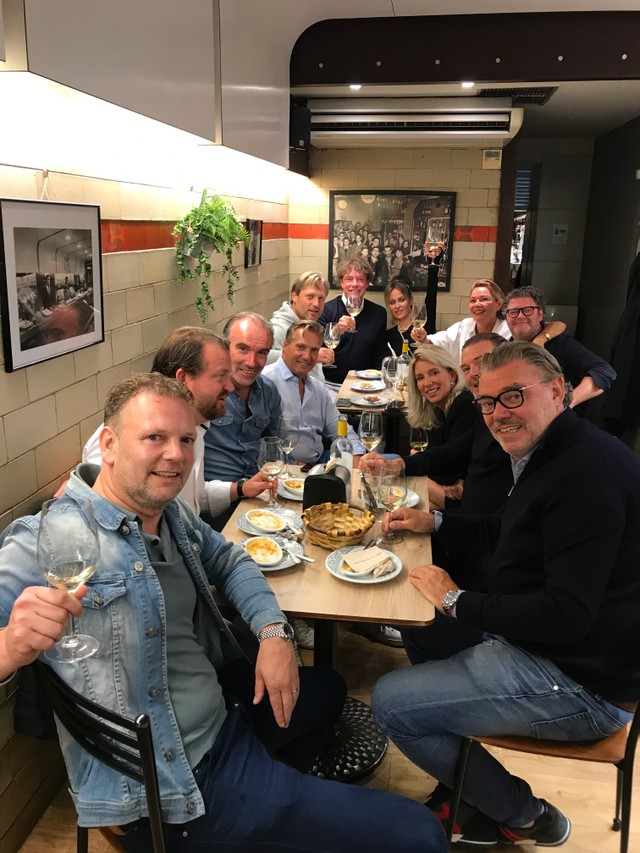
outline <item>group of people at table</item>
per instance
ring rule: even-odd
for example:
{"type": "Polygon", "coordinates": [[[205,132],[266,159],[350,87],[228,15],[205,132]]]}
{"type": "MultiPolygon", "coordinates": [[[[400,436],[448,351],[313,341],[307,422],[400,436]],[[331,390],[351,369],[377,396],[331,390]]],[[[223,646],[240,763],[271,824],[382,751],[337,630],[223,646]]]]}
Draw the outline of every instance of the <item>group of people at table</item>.
{"type": "MultiPolygon", "coordinates": [[[[124,379],[108,392],[103,420],[59,496],[59,504],[92,504],[99,527],[101,559],[93,579],[74,593],[46,586],[36,556],[39,516],[17,519],[2,534],[0,556],[0,681],[32,662],[61,638],[69,615],[80,617],[100,643],[100,652],[77,665],[50,663],[72,687],[103,705],[131,716],[145,711],[151,718],[165,830],[169,850],[444,851],[447,846],[441,823],[448,813],[455,765],[463,736],[508,734],[582,740],[604,737],[630,722],[640,696],[640,575],[640,460],[625,446],[571,409],[607,389],[616,374],[557,325],[545,323],[542,294],[528,287],[504,295],[492,280],[476,281],[470,293],[470,318],[432,336],[412,327],[413,296],[405,281],[391,281],[384,294],[395,324],[388,330],[385,309],[364,298],[372,271],[365,259],[353,257],[337,268],[342,294],[325,303],[329,287],[318,273],[303,274],[271,321],[246,311],[230,319],[221,338],[202,327],[174,330],[159,348],[151,372],[124,379]],[[331,669],[298,666],[291,627],[264,577],[244,550],[225,541],[219,531],[238,501],[277,487],[256,470],[260,437],[275,433],[282,412],[298,417],[301,437],[294,456],[305,463],[320,460],[337,431],[338,410],[318,364],[337,385],[351,369],[376,367],[402,336],[414,353],[409,370],[407,420],[433,430],[429,449],[390,462],[429,479],[434,510],[401,508],[384,516],[383,529],[432,534],[434,563],[410,569],[408,580],[437,610],[428,628],[402,628],[401,639],[412,665],[388,673],[374,687],[371,706],[378,725],[412,761],[438,781],[426,806],[396,794],[320,780],[307,772],[340,715],[347,691],[341,677],[331,669]],[[258,642],[241,645],[211,596],[212,585],[230,602],[258,642]],[[323,324],[339,324],[341,340],[336,350],[323,346],[323,324]],[[363,300],[355,318],[345,308],[350,294],[363,300]]],[[[478,743],[472,744],[455,837],[471,844],[526,843],[555,847],[569,837],[570,822],[555,806],[535,796],[526,781],[510,774],[478,743]]],[[[126,851],[150,850],[149,830],[141,788],[80,750],[60,728],[60,738],[80,824],[114,826],[126,851]]],[[[357,447],[360,469],[376,473],[384,457],[357,447]]]]}

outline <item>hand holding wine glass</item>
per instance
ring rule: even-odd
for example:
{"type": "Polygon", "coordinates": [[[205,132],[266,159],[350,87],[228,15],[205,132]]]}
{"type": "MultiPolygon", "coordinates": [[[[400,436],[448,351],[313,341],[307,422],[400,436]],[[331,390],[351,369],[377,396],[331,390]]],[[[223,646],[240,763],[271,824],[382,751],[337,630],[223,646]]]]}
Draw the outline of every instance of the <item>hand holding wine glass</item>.
{"type": "Polygon", "coordinates": [[[423,303],[421,306],[414,305],[414,311],[412,323],[414,329],[423,329],[426,323],[427,317],[427,313],[426,304],[423,303]]]}
{"type": "MultiPolygon", "coordinates": [[[[262,474],[271,482],[278,478],[284,470],[285,466],[283,449],[280,439],[275,436],[268,436],[260,439],[258,458],[258,465],[262,474]]],[[[277,501],[272,493],[267,505],[271,507],[277,506],[277,501]]]]}
{"type": "MultiPolygon", "coordinates": [[[[364,302],[364,296],[357,294],[348,294],[346,297],[346,308],[349,315],[353,318],[355,324],[355,318],[362,310],[364,302]]],[[[354,329],[349,329],[349,333],[356,333],[357,331],[354,325],[354,329]]]]}
{"type": "MultiPolygon", "coordinates": [[[[390,512],[404,505],[407,493],[406,478],[405,470],[396,466],[390,467],[383,465],[378,476],[378,501],[384,508],[390,512]]],[[[403,534],[389,530],[384,537],[384,542],[397,542],[403,540],[403,534]]]]}
{"type": "Polygon", "coordinates": [[[280,440],[285,457],[286,465],[286,476],[291,477],[289,466],[289,456],[297,445],[299,438],[299,425],[296,419],[291,417],[281,416],[279,420],[278,429],[278,437],[280,440]]]}
{"type": "MultiPolygon", "coordinates": [[[[323,343],[328,349],[335,351],[340,341],[342,330],[339,323],[334,323],[328,322],[324,329],[323,343]]],[[[326,369],[333,369],[337,366],[334,364],[325,364],[322,366],[326,369]]]]}
{"type": "MultiPolygon", "coordinates": [[[[37,560],[44,573],[45,579],[53,586],[73,593],[94,574],[99,556],[98,530],[93,508],[89,503],[82,505],[49,500],[42,508],[37,543],[37,560]]],[[[89,635],[77,633],[74,618],[69,614],[68,632],[57,645],[45,653],[52,660],[73,663],[95,654],[99,647],[99,641],[89,635]]]]}

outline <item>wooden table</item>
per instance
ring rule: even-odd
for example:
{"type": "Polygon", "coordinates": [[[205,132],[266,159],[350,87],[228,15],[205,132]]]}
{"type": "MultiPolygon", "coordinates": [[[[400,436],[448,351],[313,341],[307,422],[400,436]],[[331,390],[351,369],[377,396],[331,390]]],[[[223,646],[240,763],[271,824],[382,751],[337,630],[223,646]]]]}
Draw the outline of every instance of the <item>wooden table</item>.
{"type": "MultiPolygon", "coordinates": [[[[315,563],[302,563],[281,571],[264,573],[283,611],[293,616],[316,620],[316,644],[314,658],[316,663],[332,665],[333,641],[336,622],[366,622],[404,626],[422,626],[430,624],[434,618],[434,609],[408,581],[408,568],[431,562],[431,541],[428,535],[405,534],[405,540],[394,545],[393,550],[403,562],[402,572],[395,578],[387,582],[376,584],[357,584],[337,579],[326,570],[325,561],[330,551],[319,546],[309,543],[306,536],[302,541],[306,554],[315,559],[315,563]]],[[[237,527],[237,517],[257,506],[265,506],[259,499],[242,500],[221,533],[228,541],[238,542],[248,537],[237,527]]],[[[420,508],[428,508],[427,477],[408,477],[407,487],[417,492],[421,497],[420,508]]],[[[354,472],[352,495],[354,505],[362,505],[359,496],[360,472],[354,472]]],[[[284,501],[281,505],[298,513],[303,510],[300,501],[284,501]]],[[[366,540],[379,533],[380,526],[377,522],[366,540]]]]}
{"type": "Polygon", "coordinates": [[[339,390],[336,405],[340,412],[346,414],[360,414],[366,411],[378,411],[382,413],[385,424],[385,452],[409,455],[409,432],[406,420],[406,409],[404,404],[399,407],[388,408],[387,406],[373,407],[358,406],[350,402],[352,398],[367,394],[378,395],[390,402],[391,398],[388,390],[365,392],[352,389],[353,383],[368,381],[357,377],[354,371],[349,371],[339,390]]]}

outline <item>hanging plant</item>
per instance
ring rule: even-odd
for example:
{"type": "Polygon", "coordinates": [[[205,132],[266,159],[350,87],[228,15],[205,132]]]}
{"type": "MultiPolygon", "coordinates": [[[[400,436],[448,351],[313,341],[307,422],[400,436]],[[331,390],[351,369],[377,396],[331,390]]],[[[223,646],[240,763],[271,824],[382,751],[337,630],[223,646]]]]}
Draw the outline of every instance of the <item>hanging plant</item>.
{"type": "Polygon", "coordinates": [[[218,195],[208,197],[205,188],[198,206],[191,209],[187,215],[174,226],[173,236],[178,238],[176,245],[176,260],[179,271],[178,280],[181,284],[188,280],[200,281],[200,293],[195,300],[195,306],[202,322],[206,324],[208,308],[215,308],[209,287],[209,282],[212,272],[210,257],[214,251],[223,254],[225,258],[221,273],[226,283],[228,300],[233,303],[234,288],[239,279],[239,273],[233,262],[233,249],[248,245],[249,235],[238,218],[232,206],[218,195]],[[196,258],[195,266],[190,263],[189,258],[196,258]]]}

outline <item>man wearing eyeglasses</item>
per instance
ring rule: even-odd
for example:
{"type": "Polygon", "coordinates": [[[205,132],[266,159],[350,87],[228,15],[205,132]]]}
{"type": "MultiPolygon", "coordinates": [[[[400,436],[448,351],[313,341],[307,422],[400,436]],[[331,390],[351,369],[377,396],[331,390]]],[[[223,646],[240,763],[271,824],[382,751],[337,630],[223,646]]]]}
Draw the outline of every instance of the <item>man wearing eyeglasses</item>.
{"type": "MultiPolygon", "coordinates": [[[[460,589],[448,574],[433,564],[411,569],[409,582],[444,615],[433,624],[441,639],[441,659],[425,659],[420,641],[433,650],[427,628],[402,631],[406,650],[414,666],[389,673],[374,688],[372,705],[377,723],[413,761],[441,782],[427,804],[440,816],[445,816],[462,736],[520,735],[563,740],[593,740],[612,733],[629,722],[640,698],[640,671],[637,664],[640,630],[640,461],[625,445],[564,407],[564,378],[558,362],[544,349],[524,341],[502,344],[483,358],[476,402],[491,433],[511,458],[514,485],[502,513],[490,517],[450,513],[441,520],[449,535],[484,545],[492,552],[486,593],[460,589]]],[[[557,846],[569,838],[570,822],[557,808],[535,796],[526,782],[511,775],[476,742],[471,749],[457,836],[466,842],[489,845],[501,841],[557,846]]],[[[437,523],[433,515],[403,508],[384,517],[383,529],[431,532],[437,523]]]]}
{"type": "Polygon", "coordinates": [[[610,387],[616,377],[616,372],[608,363],[566,333],[551,335],[545,333],[545,305],[542,292],[532,287],[522,287],[510,291],[505,298],[503,305],[503,312],[513,340],[531,342],[537,336],[544,334],[547,339],[545,347],[558,361],[566,378],[573,386],[573,398],[571,406],[575,407],[594,397],[599,396],[610,387]]]}

